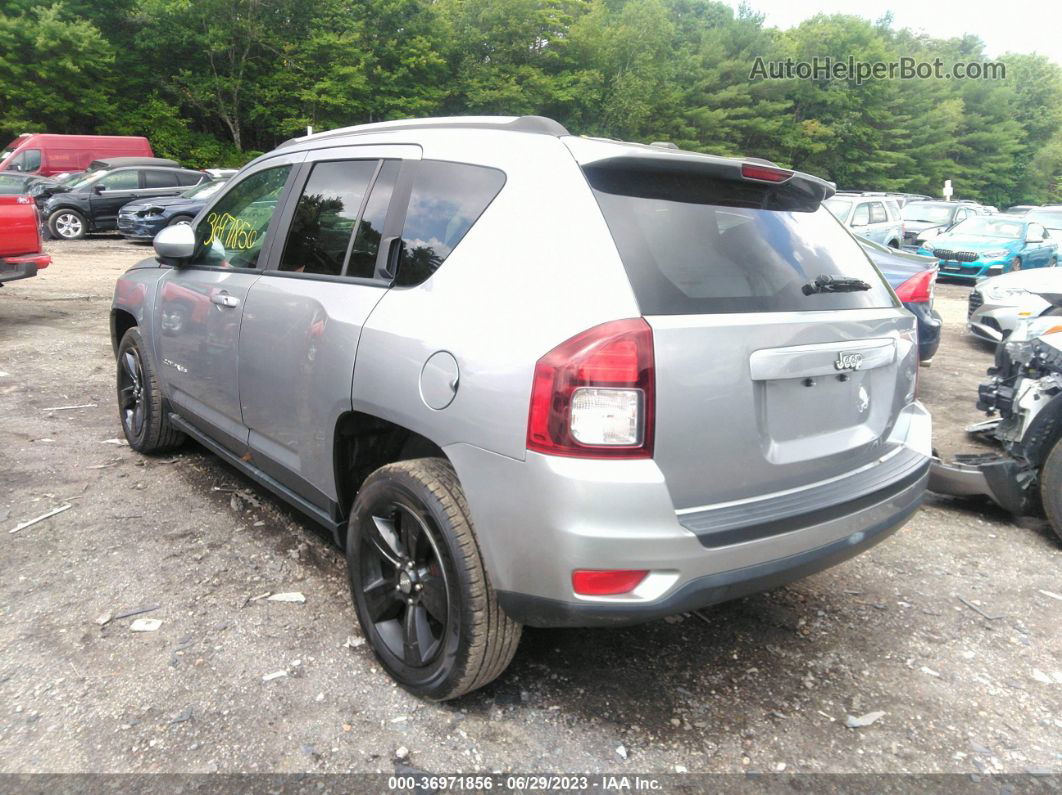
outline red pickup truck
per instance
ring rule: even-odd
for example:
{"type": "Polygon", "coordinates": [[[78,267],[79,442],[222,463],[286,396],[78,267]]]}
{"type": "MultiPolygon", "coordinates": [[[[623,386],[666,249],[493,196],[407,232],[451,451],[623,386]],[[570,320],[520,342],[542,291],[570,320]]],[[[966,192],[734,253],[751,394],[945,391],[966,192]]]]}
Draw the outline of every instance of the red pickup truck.
{"type": "Polygon", "coordinates": [[[40,219],[36,205],[31,197],[23,195],[0,195],[0,284],[37,275],[38,270],[47,267],[51,262],[51,257],[41,252],[40,219]]]}

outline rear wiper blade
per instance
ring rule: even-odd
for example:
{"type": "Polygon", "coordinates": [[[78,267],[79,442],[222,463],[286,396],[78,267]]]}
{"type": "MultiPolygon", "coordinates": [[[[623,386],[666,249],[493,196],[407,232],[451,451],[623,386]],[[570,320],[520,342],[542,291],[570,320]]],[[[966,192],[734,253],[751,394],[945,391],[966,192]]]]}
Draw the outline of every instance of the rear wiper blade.
{"type": "Polygon", "coordinates": [[[802,289],[803,295],[810,295],[818,293],[831,293],[865,291],[871,289],[871,285],[863,280],[852,278],[835,278],[828,275],[821,275],[813,281],[803,285],[802,289]]]}

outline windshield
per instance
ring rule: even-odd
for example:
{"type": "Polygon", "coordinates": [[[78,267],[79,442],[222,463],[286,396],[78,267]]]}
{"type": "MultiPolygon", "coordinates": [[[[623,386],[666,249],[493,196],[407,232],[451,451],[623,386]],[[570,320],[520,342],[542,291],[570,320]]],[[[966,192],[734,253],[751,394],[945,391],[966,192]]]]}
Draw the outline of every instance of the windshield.
{"type": "Polygon", "coordinates": [[[13,154],[16,148],[16,144],[14,143],[0,151],[0,162],[5,161],[9,156],[13,154]]]}
{"type": "Polygon", "coordinates": [[[903,220],[916,222],[947,223],[950,219],[954,209],[954,205],[944,204],[933,204],[916,202],[905,206],[902,211],[903,220]]]}
{"type": "Polygon", "coordinates": [[[834,197],[824,201],[823,204],[837,219],[843,222],[847,219],[852,207],[852,202],[844,199],[834,197]]]}
{"type": "Polygon", "coordinates": [[[224,181],[217,181],[213,182],[207,182],[189,189],[181,194],[183,198],[190,198],[205,199],[215,194],[225,184],[224,181]]]}
{"type": "Polygon", "coordinates": [[[1004,220],[985,217],[972,217],[961,222],[951,230],[952,234],[990,237],[1004,239],[1024,239],[1024,224],[1017,221],[1004,220]]]}
{"type": "Polygon", "coordinates": [[[71,188],[83,186],[95,181],[109,172],[103,171],[88,171],[72,175],[68,180],[63,180],[65,185],[71,188]]]}
{"type": "Polygon", "coordinates": [[[1030,221],[1034,221],[1041,224],[1052,231],[1058,230],[1062,230],[1062,211],[1038,211],[1030,212],[1027,217],[1030,221]]]}

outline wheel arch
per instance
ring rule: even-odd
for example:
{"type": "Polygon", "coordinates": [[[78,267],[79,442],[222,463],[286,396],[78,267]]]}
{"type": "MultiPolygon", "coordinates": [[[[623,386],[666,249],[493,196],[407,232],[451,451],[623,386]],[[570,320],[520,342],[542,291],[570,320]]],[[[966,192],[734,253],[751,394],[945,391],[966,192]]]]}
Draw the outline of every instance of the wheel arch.
{"type": "Polygon", "coordinates": [[[394,422],[364,412],[353,411],[342,414],[337,420],[334,431],[333,462],[340,527],[336,540],[345,549],[346,523],[352,503],[361,485],[370,474],[381,467],[395,462],[427,457],[449,459],[439,445],[426,437],[394,422]]]}
{"type": "Polygon", "coordinates": [[[112,347],[115,357],[117,357],[119,344],[127,331],[131,328],[138,326],[137,318],[130,312],[124,309],[118,308],[112,308],[110,315],[110,323],[112,347]]]}

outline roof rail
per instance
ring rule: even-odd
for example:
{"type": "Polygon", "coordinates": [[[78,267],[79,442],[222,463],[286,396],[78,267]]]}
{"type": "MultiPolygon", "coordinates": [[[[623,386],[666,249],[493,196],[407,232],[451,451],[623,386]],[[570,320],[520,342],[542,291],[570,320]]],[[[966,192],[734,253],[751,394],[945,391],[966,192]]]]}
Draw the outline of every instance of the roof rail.
{"type": "Polygon", "coordinates": [[[492,116],[443,117],[400,120],[365,124],[339,128],[290,139],[280,144],[280,148],[299,142],[323,140],[342,136],[415,129],[488,129],[549,135],[557,137],[570,135],[564,126],[554,120],[540,116],[527,115],[518,117],[492,116]]]}

